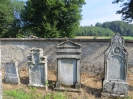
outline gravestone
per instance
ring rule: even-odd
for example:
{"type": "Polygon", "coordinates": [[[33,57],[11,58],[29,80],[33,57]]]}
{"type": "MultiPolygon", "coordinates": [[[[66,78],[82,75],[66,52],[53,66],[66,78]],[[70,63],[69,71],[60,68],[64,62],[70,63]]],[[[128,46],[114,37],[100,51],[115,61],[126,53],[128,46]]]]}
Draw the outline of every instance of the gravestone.
{"type": "Polygon", "coordinates": [[[124,41],[123,36],[122,38],[118,32],[116,35],[111,38],[111,43],[108,49],[106,50],[105,55],[105,75],[103,83],[103,91],[102,95],[105,96],[111,96],[122,97],[126,97],[128,95],[128,91],[127,74],[127,60],[128,54],[125,48],[124,47],[124,41]]]}
{"type": "Polygon", "coordinates": [[[33,48],[31,51],[30,56],[28,58],[29,74],[29,86],[44,87],[45,87],[45,83],[47,80],[47,57],[45,56],[43,56],[43,49],[39,48],[33,48]]]}
{"type": "Polygon", "coordinates": [[[75,88],[76,89],[80,89],[81,87],[80,74],[81,62],[80,64],[81,52],[81,45],[76,43],[69,40],[66,41],[61,43],[56,46],[57,62],[58,73],[57,76],[58,79],[56,80],[58,80],[56,84],[56,88],[54,89],[60,90],[64,90],[62,89],[66,90],[73,89],[73,85],[75,88]],[[64,89],[64,88],[61,87],[66,86],[68,87],[64,89]]]}
{"type": "Polygon", "coordinates": [[[8,63],[4,63],[4,82],[7,83],[16,84],[20,84],[20,79],[18,71],[18,62],[10,62],[8,63]]]}

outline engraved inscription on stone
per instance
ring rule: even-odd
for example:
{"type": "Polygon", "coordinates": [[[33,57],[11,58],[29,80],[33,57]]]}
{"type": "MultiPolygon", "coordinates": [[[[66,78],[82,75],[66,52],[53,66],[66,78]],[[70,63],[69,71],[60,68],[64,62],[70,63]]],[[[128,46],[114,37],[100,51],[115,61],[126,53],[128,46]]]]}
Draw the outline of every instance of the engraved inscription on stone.
{"type": "Polygon", "coordinates": [[[58,72],[57,76],[59,77],[57,77],[58,81],[56,83],[56,88],[54,89],[58,89],[57,90],[65,86],[70,87],[70,86],[74,86],[76,89],[80,89],[81,87],[80,75],[81,71],[80,68],[81,70],[81,65],[80,61],[81,55],[81,45],[77,43],[73,42],[69,40],[66,41],[61,43],[56,46],[57,62],[58,72]]]}
{"type": "Polygon", "coordinates": [[[112,79],[117,80],[125,80],[125,65],[124,67],[125,63],[124,60],[124,56],[121,52],[121,54],[117,54],[111,53],[110,56],[107,61],[108,63],[107,67],[108,65],[107,69],[108,77],[108,79],[111,79],[114,80],[112,79]]]}
{"type": "Polygon", "coordinates": [[[124,40],[120,35],[118,32],[116,35],[111,38],[111,44],[107,50],[106,49],[105,56],[105,77],[103,83],[103,94],[108,93],[108,95],[123,96],[127,96],[128,92],[127,74],[127,58],[128,54],[125,48],[124,47],[124,40]]]}
{"type": "Polygon", "coordinates": [[[61,80],[62,84],[70,86],[68,85],[74,85],[76,83],[77,79],[77,74],[76,70],[77,72],[76,65],[76,59],[62,59],[60,60],[61,62],[60,66],[61,64],[60,68],[61,66],[61,80]]]}
{"type": "Polygon", "coordinates": [[[43,50],[41,49],[32,49],[31,51],[31,55],[28,57],[29,61],[28,60],[29,70],[29,82],[30,84],[29,85],[33,86],[44,87],[45,83],[45,82],[47,79],[47,57],[43,56],[43,50]]]}
{"type": "Polygon", "coordinates": [[[18,72],[18,63],[17,62],[14,62],[10,63],[5,63],[4,66],[4,79],[5,83],[10,83],[19,84],[20,82],[20,80],[18,72]]]}

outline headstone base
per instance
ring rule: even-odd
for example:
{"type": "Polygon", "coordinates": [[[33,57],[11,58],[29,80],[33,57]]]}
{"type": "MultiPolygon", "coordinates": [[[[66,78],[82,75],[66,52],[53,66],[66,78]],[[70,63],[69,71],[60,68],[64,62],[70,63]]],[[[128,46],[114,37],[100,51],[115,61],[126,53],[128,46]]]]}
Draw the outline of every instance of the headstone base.
{"type": "Polygon", "coordinates": [[[76,83],[75,86],[76,89],[80,89],[81,87],[81,83],[76,83]]]}
{"type": "Polygon", "coordinates": [[[120,97],[127,97],[128,93],[128,83],[124,81],[116,81],[118,80],[114,81],[115,80],[111,81],[105,80],[103,83],[103,87],[104,85],[103,90],[102,96],[106,96],[107,94],[107,96],[120,97]]]}
{"type": "Polygon", "coordinates": [[[81,89],[77,89],[65,88],[54,88],[55,90],[62,91],[75,92],[82,92],[82,90],[81,89]]]}
{"type": "Polygon", "coordinates": [[[19,79],[14,77],[14,78],[9,77],[11,78],[5,77],[4,78],[4,83],[8,83],[15,84],[20,84],[20,81],[17,80],[19,79]]]}
{"type": "MultiPolygon", "coordinates": [[[[71,88],[65,88],[61,87],[60,81],[57,81],[56,83],[56,87],[53,89],[60,91],[64,91],[77,92],[82,92],[81,88],[81,84],[80,83],[76,83],[75,85],[75,89],[71,88]]],[[[69,86],[68,85],[68,87],[69,87],[69,86]]]]}
{"type": "Polygon", "coordinates": [[[39,87],[44,88],[45,86],[44,85],[32,84],[28,84],[28,87],[39,87]]]}

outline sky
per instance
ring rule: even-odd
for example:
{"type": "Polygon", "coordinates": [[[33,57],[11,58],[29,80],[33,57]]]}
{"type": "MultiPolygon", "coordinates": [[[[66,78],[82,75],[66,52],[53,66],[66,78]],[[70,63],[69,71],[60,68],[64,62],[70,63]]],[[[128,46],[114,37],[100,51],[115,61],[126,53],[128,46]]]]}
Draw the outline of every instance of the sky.
{"type": "MultiPolygon", "coordinates": [[[[92,23],[93,27],[97,22],[104,23],[102,22],[121,20],[121,16],[120,14],[116,14],[116,10],[117,11],[121,9],[120,4],[112,4],[112,1],[115,1],[113,0],[85,0],[86,4],[84,6],[83,4],[81,15],[82,13],[82,20],[80,22],[80,26],[90,26],[92,23]]],[[[26,1],[28,0],[24,0],[22,1],[26,1]]]]}
{"type": "Polygon", "coordinates": [[[82,20],[80,22],[80,26],[90,26],[92,23],[93,27],[97,22],[104,23],[102,22],[107,22],[108,20],[108,22],[112,21],[121,20],[121,16],[120,14],[116,14],[116,11],[121,9],[120,5],[122,4],[112,4],[112,1],[114,0],[84,0],[87,2],[85,3],[87,4],[83,5],[81,15],[82,13],[82,20]]]}

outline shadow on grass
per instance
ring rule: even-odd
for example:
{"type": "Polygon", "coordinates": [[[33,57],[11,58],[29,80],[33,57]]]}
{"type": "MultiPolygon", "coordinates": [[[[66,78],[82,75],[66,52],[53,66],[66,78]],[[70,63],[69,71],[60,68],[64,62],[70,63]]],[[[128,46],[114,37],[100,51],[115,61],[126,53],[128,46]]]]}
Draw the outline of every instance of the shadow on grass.
{"type": "Polygon", "coordinates": [[[97,89],[99,88],[92,88],[87,86],[83,84],[82,85],[82,89],[85,89],[87,93],[93,95],[97,98],[100,98],[101,97],[102,89],[103,88],[97,89]]]}

